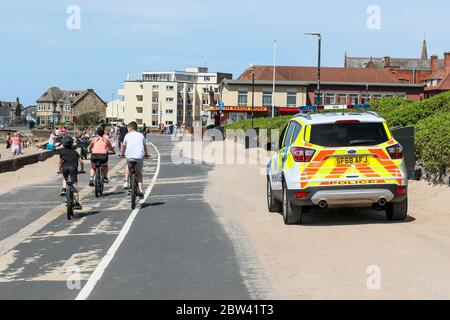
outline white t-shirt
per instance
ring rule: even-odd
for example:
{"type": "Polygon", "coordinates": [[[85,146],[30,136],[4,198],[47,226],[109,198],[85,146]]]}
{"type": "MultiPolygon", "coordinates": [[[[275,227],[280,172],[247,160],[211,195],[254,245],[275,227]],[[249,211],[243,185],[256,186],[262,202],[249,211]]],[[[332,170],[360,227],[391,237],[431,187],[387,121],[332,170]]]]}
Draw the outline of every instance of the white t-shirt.
{"type": "Polygon", "coordinates": [[[134,131],[126,134],[124,139],[123,144],[126,145],[125,156],[128,159],[143,159],[145,155],[144,145],[145,143],[145,139],[144,137],[141,133],[134,131]]]}

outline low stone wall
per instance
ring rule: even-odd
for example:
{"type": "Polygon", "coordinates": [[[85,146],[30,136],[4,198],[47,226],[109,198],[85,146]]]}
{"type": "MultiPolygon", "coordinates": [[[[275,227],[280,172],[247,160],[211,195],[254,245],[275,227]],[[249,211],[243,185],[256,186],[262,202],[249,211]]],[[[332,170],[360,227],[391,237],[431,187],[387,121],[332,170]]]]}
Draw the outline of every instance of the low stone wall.
{"type": "Polygon", "coordinates": [[[36,163],[40,161],[44,161],[50,158],[57,153],[55,151],[44,151],[39,153],[20,157],[12,159],[4,160],[0,160],[0,173],[6,172],[15,171],[24,167],[24,166],[36,163]]]}

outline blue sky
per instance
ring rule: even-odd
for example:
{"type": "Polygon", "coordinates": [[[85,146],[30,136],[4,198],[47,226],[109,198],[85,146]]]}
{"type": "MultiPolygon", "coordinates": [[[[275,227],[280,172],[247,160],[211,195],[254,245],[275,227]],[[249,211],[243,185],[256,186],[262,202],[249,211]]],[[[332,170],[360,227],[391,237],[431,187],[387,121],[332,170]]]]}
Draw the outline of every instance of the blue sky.
{"type": "Polygon", "coordinates": [[[352,0],[341,1],[263,0],[172,0],[168,1],[136,0],[121,1],[53,0],[0,0],[0,100],[14,100],[18,95],[25,105],[35,104],[35,100],[50,86],[71,89],[94,88],[104,100],[109,100],[127,75],[153,70],[182,70],[188,66],[208,66],[211,71],[231,72],[236,77],[250,64],[272,64],[273,39],[277,39],[277,65],[315,65],[317,41],[302,34],[308,31],[320,31],[323,35],[323,66],[342,66],[345,52],[353,56],[376,56],[419,57],[424,33],[429,45],[429,55],[435,53],[442,57],[443,52],[450,50],[450,44],[446,35],[450,34],[450,2],[441,0],[416,1],[352,0]],[[81,30],[69,30],[65,24],[70,15],[66,11],[69,5],[78,5],[81,11],[81,30]],[[375,5],[381,9],[381,30],[367,29],[367,7],[375,5]]]}

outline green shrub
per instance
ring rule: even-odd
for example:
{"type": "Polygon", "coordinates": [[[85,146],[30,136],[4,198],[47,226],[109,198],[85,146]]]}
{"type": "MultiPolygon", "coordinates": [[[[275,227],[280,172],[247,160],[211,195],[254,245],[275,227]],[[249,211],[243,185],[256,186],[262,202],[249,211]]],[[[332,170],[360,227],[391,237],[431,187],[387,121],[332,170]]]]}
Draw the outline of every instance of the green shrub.
{"type": "Polygon", "coordinates": [[[440,113],[422,120],[417,123],[415,127],[416,131],[415,141],[416,149],[416,153],[422,166],[429,172],[437,174],[444,177],[450,168],[450,112],[440,113]]]}

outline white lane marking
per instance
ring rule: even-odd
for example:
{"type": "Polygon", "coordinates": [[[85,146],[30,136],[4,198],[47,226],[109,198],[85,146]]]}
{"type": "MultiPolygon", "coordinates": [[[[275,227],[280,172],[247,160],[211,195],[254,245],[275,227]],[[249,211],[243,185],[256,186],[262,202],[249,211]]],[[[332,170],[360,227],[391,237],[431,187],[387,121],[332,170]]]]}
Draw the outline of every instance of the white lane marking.
{"type": "Polygon", "coordinates": [[[154,175],[152,180],[145,193],[144,197],[133,211],[122,228],[118,236],[101,261],[89,278],[87,282],[74,300],[86,300],[89,296],[97,283],[101,278],[104,272],[113,258],[130,229],[133,222],[140,210],[142,205],[148,198],[156,182],[160,169],[160,154],[154,143],[148,142],[152,145],[156,152],[158,157],[157,167],[154,175]]]}

